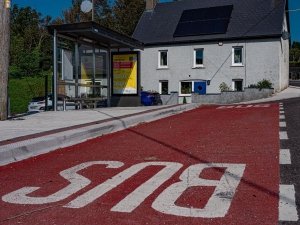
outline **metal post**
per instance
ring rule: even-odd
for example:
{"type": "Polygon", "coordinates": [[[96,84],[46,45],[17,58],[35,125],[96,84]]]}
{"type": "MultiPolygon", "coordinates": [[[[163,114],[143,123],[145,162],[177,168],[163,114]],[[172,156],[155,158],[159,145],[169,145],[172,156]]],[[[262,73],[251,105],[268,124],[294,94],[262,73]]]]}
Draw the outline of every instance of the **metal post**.
{"type": "Polygon", "coordinates": [[[108,74],[107,79],[108,79],[107,83],[108,81],[107,90],[107,106],[110,107],[111,107],[111,98],[112,92],[111,88],[112,86],[111,84],[112,80],[111,76],[112,78],[112,70],[111,65],[112,67],[111,58],[111,48],[109,47],[107,51],[108,63],[108,74]]]}
{"type": "Polygon", "coordinates": [[[48,111],[48,75],[45,75],[45,111],[48,111]]]}
{"type": "Polygon", "coordinates": [[[53,79],[53,96],[52,102],[53,110],[56,111],[57,111],[57,82],[58,78],[57,73],[57,31],[58,30],[54,29],[53,46],[53,79]]]}
{"type": "Polygon", "coordinates": [[[94,21],[94,12],[95,14],[94,5],[94,0],[92,0],[92,21],[94,21]]]}
{"type": "Polygon", "coordinates": [[[97,97],[95,95],[96,92],[95,91],[96,87],[95,89],[96,74],[96,56],[95,49],[95,45],[93,45],[93,75],[92,86],[93,84],[92,91],[93,97],[97,97]]]}
{"type": "Polygon", "coordinates": [[[79,83],[78,85],[79,79],[79,48],[78,43],[76,40],[75,47],[75,97],[78,98],[79,96],[79,83]]]}

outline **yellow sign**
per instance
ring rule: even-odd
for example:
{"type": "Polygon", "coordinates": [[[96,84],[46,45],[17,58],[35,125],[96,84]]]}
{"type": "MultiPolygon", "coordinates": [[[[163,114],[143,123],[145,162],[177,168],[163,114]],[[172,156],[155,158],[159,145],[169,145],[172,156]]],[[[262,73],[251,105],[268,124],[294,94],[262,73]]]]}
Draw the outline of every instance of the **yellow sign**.
{"type": "Polygon", "coordinates": [[[5,8],[8,9],[11,7],[11,0],[5,0],[5,8]]]}
{"type": "Polygon", "coordinates": [[[137,78],[138,72],[137,67],[138,61],[136,52],[131,54],[130,53],[128,54],[114,54],[113,57],[113,94],[121,94],[125,95],[138,94],[137,82],[137,78]]]}

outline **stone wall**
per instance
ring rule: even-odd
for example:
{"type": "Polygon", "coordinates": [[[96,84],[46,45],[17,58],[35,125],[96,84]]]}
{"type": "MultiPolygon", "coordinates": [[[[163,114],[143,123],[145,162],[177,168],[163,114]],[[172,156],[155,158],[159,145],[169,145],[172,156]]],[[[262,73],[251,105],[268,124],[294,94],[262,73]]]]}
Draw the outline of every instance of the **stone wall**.
{"type": "Polygon", "coordinates": [[[227,104],[236,103],[254,100],[265,98],[270,96],[274,93],[274,89],[264,89],[260,90],[255,88],[245,88],[243,92],[235,92],[231,91],[227,92],[223,92],[219,94],[214,94],[200,95],[193,93],[192,96],[192,103],[211,104],[227,104]]]}
{"type": "Polygon", "coordinates": [[[180,103],[177,101],[179,100],[178,97],[178,92],[171,92],[171,94],[167,95],[161,95],[161,100],[162,98],[163,105],[172,105],[180,103]]]}

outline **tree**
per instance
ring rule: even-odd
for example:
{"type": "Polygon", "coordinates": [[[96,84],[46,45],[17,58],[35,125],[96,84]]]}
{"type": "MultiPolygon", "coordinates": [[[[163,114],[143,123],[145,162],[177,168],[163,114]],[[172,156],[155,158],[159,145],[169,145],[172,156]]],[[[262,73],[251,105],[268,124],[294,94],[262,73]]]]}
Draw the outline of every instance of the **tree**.
{"type": "Polygon", "coordinates": [[[290,62],[300,62],[300,47],[299,49],[295,48],[292,48],[290,51],[290,62]]]}
{"type": "MultiPolygon", "coordinates": [[[[68,9],[64,11],[63,12],[63,18],[58,18],[54,23],[58,24],[69,23],[84,22],[91,21],[92,19],[92,13],[87,13],[81,12],[80,7],[82,0],[72,0],[72,6],[68,9]]],[[[94,20],[100,24],[106,27],[111,27],[112,25],[112,11],[110,5],[109,6],[108,0],[94,0],[94,16],[95,16],[94,20]]]]}
{"type": "Polygon", "coordinates": [[[51,59],[51,38],[46,29],[45,26],[49,24],[52,18],[48,16],[42,18],[40,13],[30,7],[20,8],[15,4],[11,10],[11,38],[10,61],[10,75],[14,77],[31,76],[37,75],[41,72],[43,60],[47,59],[51,59]]]}
{"type": "Polygon", "coordinates": [[[9,27],[10,25],[10,13],[9,8],[6,1],[1,1],[0,4],[0,47],[1,51],[0,64],[0,120],[6,120],[7,118],[7,95],[8,77],[9,55],[10,31],[9,27]]]}
{"type": "Polygon", "coordinates": [[[114,22],[114,29],[119,32],[130,36],[132,35],[137,24],[145,8],[145,1],[143,0],[116,0],[116,2],[113,8],[114,22]]]}
{"type": "Polygon", "coordinates": [[[298,42],[294,41],[292,45],[292,48],[295,49],[300,49],[300,42],[298,42]]]}

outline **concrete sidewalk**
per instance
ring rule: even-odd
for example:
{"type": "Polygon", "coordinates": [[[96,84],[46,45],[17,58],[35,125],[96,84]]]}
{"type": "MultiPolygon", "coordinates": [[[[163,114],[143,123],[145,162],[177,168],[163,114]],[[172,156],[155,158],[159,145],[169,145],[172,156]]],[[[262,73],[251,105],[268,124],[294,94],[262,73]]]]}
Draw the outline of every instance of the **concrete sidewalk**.
{"type": "MultiPolygon", "coordinates": [[[[246,104],[251,103],[258,103],[271,102],[278,101],[286,99],[295,98],[300,98],[300,87],[296,86],[290,86],[282,92],[276,93],[272,96],[268,98],[261,99],[252,101],[244,102],[242,102],[246,104]]],[[[239,102],[238,104],[240,104],[239,102]]]]}
{"type": "Polygon", "coordinates": [[[0,165],[4,165],[49,152],[61,148],[73,145],[106,134],[122,130],[140,123],[148,122],[156,120],[185,111],[193,109],[199,106],[198,104],[187,104],[183,105],[163,106],[122,108],[104,108],[92,110],[72,111],[44,112],[25,116],[5,121],[0,121],[0,165]]]}
{"type": "MultiPolygon", "coordinates": [[[[200,105],[197,104],[187,104],[183,105],[164,106],[142,107],[120,108],[104,108],[92,110],[72,111],[44,112],[25,116],[5,121],[0,121],[0,165],[3,165],[18,161],[61,148],[73,145],[106,134],[122,130],[140,123],[149,122],[188,110],[194,109],[200,105]]],[[[278,101],[291,98],[300,98],[300,87],[291,86],[280,93],[275,93],[272,97],[248,102],[243,102],[243,104],[256,103],[260,103],[278,101]]]]}

